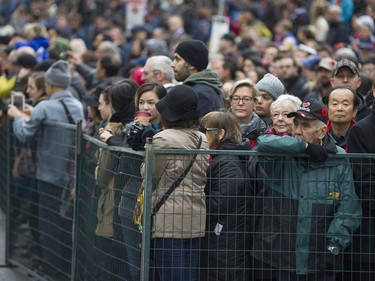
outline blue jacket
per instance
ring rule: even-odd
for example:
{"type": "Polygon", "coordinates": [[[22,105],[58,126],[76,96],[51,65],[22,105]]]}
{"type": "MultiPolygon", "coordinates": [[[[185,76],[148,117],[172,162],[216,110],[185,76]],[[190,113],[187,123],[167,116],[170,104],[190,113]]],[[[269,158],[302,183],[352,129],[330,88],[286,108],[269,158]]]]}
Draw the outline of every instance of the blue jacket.
{"type": "MultiPolygon", "coordinates": [[[[359,226],[361,219],[362,212],[358,198],[355,191],[351,167],[348,158],[330,157],[324,162],[314,162],[311,158],[303,157],[292,157],[304,152],[306,143],[302,140],[287,136],[263,135],[258,138],[258,151],[266,153],[282,153],[287,155],[258,157],[260,162],[270,179],[270,192],[265,204],[263,213],[257,228],[254,241],[254,257],[273,267],[303,275],[331,269],[338,269],[340,256],[335,258],[326,248],[330,245],[339,246],[343,251],[351,242],[353,233],[359,226]]],[[[339,154],[346,153],[342,148],[335,146],[332,137],[326,136],[323,142],[324,148],[329,152],[335,151],[339,154]]]]}
{"type": "Polygon", "coordinates": [[[68,91],[62,91],[52,95],[49,100],[40,102],[32,111],[30,120],[26,121],[21,117],[16,117],[13,124],[13,131],[18,140],[22,142],[27,142],[32,140],[38,138],[37,155],[37,179],[57,185],[61,186],[65,186],[69,180],[71,174],[68,158],[75,146],[75,131],[60,127],[45,125],[44,122],[52,122],[69,123],[63,107],[59,100],[62,99],[65,103],[74,120],[80,119],[84,122],[84,114],[82,104],[68,91]]]}

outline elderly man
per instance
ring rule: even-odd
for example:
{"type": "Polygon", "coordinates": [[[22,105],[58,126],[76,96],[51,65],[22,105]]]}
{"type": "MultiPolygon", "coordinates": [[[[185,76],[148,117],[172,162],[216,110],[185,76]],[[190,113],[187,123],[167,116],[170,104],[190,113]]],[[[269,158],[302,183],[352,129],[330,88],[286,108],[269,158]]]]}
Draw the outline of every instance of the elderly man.
{"type": "Polygon", "coordinates": [[[344,87],[339,87],[334,89],[328,96],[327,106],[328,110],[328,115],[329,119],[327,125],[327,130],[330,135],[336,140],[337,145],[341,147],[347,151],[347,143],[348,133],[350,128],[355,125],[354,119],[358,110],[358,99],[356,95],[350,88],[344,87]]]}
{"type": "Polygon", "coordinates": [[[49,100],[40,102],[36,107],[32,109],[30,118],[25,120],[22,113],[14,105],[9,105],[8,115],[14,118],[13,129],[15,135],[19,141],[26,142],[38,138],[37,157],[38,161],[36,177],[38,181],[39,205],[39,219],[40,241],[42,252],[42,260],[46,262],[42,267],[44,273],[55,280],[66,274],[70,274],[70,262],[69,249],[72,242],[66,226],[67,222],[60,217],[59,210],[61,193],[71,178],[71,168],[68,163],[72,162],[70,149],[74,146],[75,136],[73,131],[45,124],[45,122],[74,123],[79,119],[84,121],[83,105],[67,90],[71,81],[68,62],[59,60],[51,65],[45,75],[45,87],[49,100]]]}
{"type": "MultiPolygon", "coordinates": [[[[361,84],[362,80],[360,77],[360,73],[358,68],[354,62],[348,59],[342,59],[336,64],[336,68],[333,72],[331,80],[331,85],[333,88],[341,86],[347,87],[351,89],[352,91],[356,93],[359,104],[358,105],[358,111],[355,118],[356,122],[364,118],[370,113],[370,109],[366,105],[364,98],[358,91],[358,89],[361,84]]],[[[326,103],[326,99],[323,99],[323,102],[326,103]]]]}
{"type": "Polygon", "coordinates": [[[275,278],[279,280],[327,280],[334,281],[336,272],[341,264],[342,252],[351,243],[352,232],[359,227],[361,216],[361,208],[355,191],[350,163],[346,158],[327,158],[327,154],[341,154],[346,153],[343,149],[335,145],[334,140],[326,133],[327,111],[324,105],[316,100],[304,101],[298,111],[287,114],[289,118],[295,117],[294,124],[293,137],[287,136],[263,135],[258,138],[258,151],[266,153],[283,153],[283,156],[263,156],[258,158],[270,179],[270,188],[269,195],[265,200],[264,210],[257,226],[254,241],[254,258],[272,269],[275,278]],[[315,157],[297,156],[303,152],[315,157]]]}
{"type": "Polygon", "coordinates": [[[162,55],[154,56],[148,58],[143,68],[142,79],[145,83],[150,82],[161,84],[165,87],[167,91],[171,90],[174,86],[173,80],[174,76],[173,70],[171,66],[172,61],[169,57],[162,55]]]}

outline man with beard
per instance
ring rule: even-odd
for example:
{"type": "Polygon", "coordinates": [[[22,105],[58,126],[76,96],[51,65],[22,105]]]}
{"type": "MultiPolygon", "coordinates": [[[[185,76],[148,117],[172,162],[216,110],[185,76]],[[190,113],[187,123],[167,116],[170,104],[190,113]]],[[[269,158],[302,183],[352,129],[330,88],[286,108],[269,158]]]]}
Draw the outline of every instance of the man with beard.
{"type": "Polygon", "coordinates": [[[176,80],[184,84],[192,87],[199,96],[198,109],[203,117],[207,113],[224,107],[224,100],[222,96],[222,85],[218,75],[210,69],[206,69],[208,64],[208,50],[205,44],[199,40],[187,40],[181,42],[176,48],[173,60],[171,66],[174,71],[176,80]]]}
{"type": "Polygon", "coordinates": [[[329,58],[322,58],[319,63],[317,69],[317,77],[318,77],[317,81],[316,98],[320,100],[325,100],[328,95],[332,90],[331,81],[332,74],[335,68],[337,62],[333,59],[329,58]]]}

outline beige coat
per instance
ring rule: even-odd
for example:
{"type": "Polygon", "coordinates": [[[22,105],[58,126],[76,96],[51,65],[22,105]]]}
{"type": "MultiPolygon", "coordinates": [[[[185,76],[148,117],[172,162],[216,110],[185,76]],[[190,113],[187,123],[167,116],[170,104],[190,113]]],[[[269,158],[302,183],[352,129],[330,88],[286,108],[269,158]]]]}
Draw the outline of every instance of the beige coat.
{"type": "MultiPolygon", "coordinates": [[[[204,190],[206,182],[206,173],[208,166],[209,154],[200,154],[197,157],[191,169],[182,182],[168,198],[154,217],[152,233],[153,238],[161,237],[168,238],[190,238],[203,237],[205,233],[206,207],[204,190]]],[[[152,194],[152,205],[155,206],[172,184],[184,171],[189,164],[191,160],[192,155],[164,154],[156,154],[153,169],[152,194]]],[[[201,149],[208,150],[208,144],[205,135],[194,129],[167,129],[160,132],[153,137],[154,148],[165,149],[196,149],[198,144],[199,136],[202,136],[202,142],[201,149]]],[[[141,168],[142,178],[146,172],[144,163],[141,168]]]]}

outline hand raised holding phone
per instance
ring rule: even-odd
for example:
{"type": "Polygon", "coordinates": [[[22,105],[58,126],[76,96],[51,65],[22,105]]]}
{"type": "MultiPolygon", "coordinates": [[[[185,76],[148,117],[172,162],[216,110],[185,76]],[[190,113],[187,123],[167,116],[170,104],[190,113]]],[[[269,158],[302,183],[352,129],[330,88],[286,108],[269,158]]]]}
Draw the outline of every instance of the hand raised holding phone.
{"type": "Polygon", "coordinates": [[[11,94],[11,104],[15,106],[18,110],[22,112],[24,111],[25,101],[25,96],[22,92],[18,92],[12,91],[11,94]]]}

